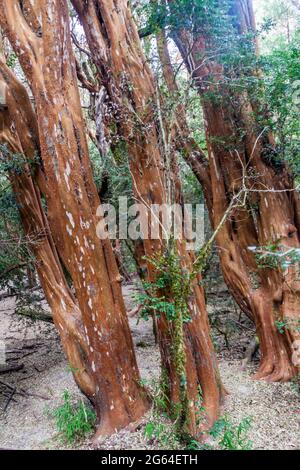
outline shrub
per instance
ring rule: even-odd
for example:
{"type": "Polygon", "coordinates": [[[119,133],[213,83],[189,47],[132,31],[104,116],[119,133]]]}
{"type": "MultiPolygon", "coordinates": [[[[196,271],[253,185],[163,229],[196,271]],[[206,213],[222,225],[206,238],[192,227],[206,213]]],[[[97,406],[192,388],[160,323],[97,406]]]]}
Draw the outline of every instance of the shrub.
{"type": "Polygon", "coordinates": [[[65,390],[63,394],[63,404],[52,411],[52,415],[55,419],[57,428],[62,437],[63,441],[70,444],[83,438],[92,431],[96,420],[96,416],[93,410],[86,406],[82,400],[76,404],[72,403],[69,391],[65,390]]]}

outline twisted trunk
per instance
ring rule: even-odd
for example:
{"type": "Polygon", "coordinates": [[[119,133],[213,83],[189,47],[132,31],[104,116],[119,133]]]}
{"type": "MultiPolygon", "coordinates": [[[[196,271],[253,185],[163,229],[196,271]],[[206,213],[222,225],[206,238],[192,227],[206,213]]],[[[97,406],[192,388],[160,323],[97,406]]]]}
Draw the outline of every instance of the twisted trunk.
{"type": "MultiPolygon", "coordinates": [[[[90,372],[90,368],[85,359],[87,351],[80,311],[72,295],[62,271],[43,208],[39,191],[33,182],[29,165],[25,163],[21,171],[10,171],[9,177],[18,206],[25,235],[29,241],[30,248],[35,258],[35,263],[40,282],[53,315],[53,320],[60,334],[63,346],[70,364],[74,373],[74,377],[79,387],[88,398],[92,400],[95,392],[95,384],[90,372]]],[[[0,76],[9,81],[13,91],[7,87],[6,97],[7,101],[7,109],[0,111],[0,121],[1,125],[0,138],[1,144],[5,144],[12,154],[17,153],[26,155],[29,160],[33,158],[36,149],[31,139],[26,138],[28,134],[28,121],[35,127],[35,117],[25,90],[22,85],[18,82],[5,64],[1,62],[0,76]],[[21,113],[16,113],[20,103],[15,101],[14,94],[19,98],[22,93],[24,100],[21,113]],[[19,139],[18,135],[24,136],[23,143],[19,139]],[[23,112],[25,112],[25,122],[23,118],[23,112]]],[[[5,82],[1,82],[5,88],[5,82]]]]}
{"type": "MultiPolygon", "coordinates": [[[[175,150],[182,152],[185,160],[193,172],[202,187],[206,203],[210,215],[212,210],[212,191],[209,166],[208,158],[191,135],[187,120],[185,106],[180,102],[175,104],[173,111],[173,115],[171,118],[171,126],[172,140],[175,150]]],[[[174,101],[179,91],[169,53],[166,32],[162,30],[156,33],[156,41],[159,59],[162,69],[163,77],[169,91],[174,97],[174,101]]]]}
{"type": "MultiPolygon", "coordinates": [[[[14,0],[1,0],[1,24],[11,43],[31,86],[36,106],[41,155],[45,178],[48,219],[59,254],[73,281],[84,330],[86,358],[95,387],[93,398],[100,422],[97,434],[103,436],[108,435],[140,418],[148,406],[148,400],[141,385],[120,286],[120,279],[109,240],[100,242],[96,234],[96,211],[99,201],[92,175],[76,78],[76,67],[71,46],[67,2],[55,0],[38,1],[34,3],[33,12],[40,22],[38,35],[30,20],[33,11],[24,10],[24,4],[14,0]]],[[[63,304],[63,310],[67,310],[67,306],[63,304]]]]}
{"type": "MultiPolygon", "coordinates": [[[[260,341],[261,355],[261,365],[255,377],[275,381],[288,380],[297,374],[297,370],[292,361],[293,344],[299,337],[297,326],[299,320],[300,286],[297,274],[297,266],[290,267],[285,272],[279,269],[259,268],[253,254],[249,250],[249,246],[265,246],[279,242],[286,249],[299,247],[299,198],[294,188],[293,179],[284,163],[277,164],[273,159],[276,149],[273,137],[263,129],[255,118],[258,114],[258,103],[254,102],[244,89],[241,93],[235,92],[225,83],[223,66],[209,58],[214,37],[208,39],[200,34],[194,36],[186,31],[175,31],[174,38],[202,99],[202,104],[206,129],[212,196],[211,218],[214,228],[218,225],[228,207],[233,196],[242,190],[249,191],[245,206],[236,208],[216,237],[224,278],[232,294],[243,310],[254,319],[260,341]],[[283,320],[293,325],[286,329],[283,334],[278,332],[275,320],[283,320]],[[214,93],[216,100],[211,98],[214,93]]],[[[238,38],[255,31],[252,3],[248,0],[242,8],[241,2],[236,1],[231,12],[238,38]]],[[[253,46],[257,50],[257,43],[253,46]]]]}
{"type": "MultiPolygon", "coordinates": [[[[152,204],[171,203],[165,182],[170,175],[166,166],[159,136],[157,130],[158,125],[155,113],[156,96],[153,77],[141,49],[137,30],[125,0],[89,0],[83,5],[79,0],[72,0],[73,4],[83,25],[91,53],[109,98],[108,109],[113,110],[113,115],[118,128],[118,134],[123,140],[128,152],[134,192],[138,201],[142,203],[150,217],[152,204]]],[[[183,330],[184,354],[186,358],[184,368],[187,387],[188,406],[186,423],[189,432],[195,435],[199,432],[196,420],[198,395],[198,385],[202,388],[204,406],[206,410],[206,426],[210,426],[218,416],[222,391],[214,352],[210,334],[202,287],[197,279],[193,282],[190,303],[191,322],[185,324],[183,330]]],[[[172,350],[174,342],[174,324],[162,313],[157,321],[158,331],[158,338],[164,374],[171,406],[179,404],[181,399],[181,380],[172,350]]],[[[145,254],[148,258],[147,265],[149,278],[154,280],[157,273],[148,259],[159,253],[163,254],[166,247],[163,238],[157,240],[144,238],[143,242],[145,254]]],[[[177,243],[176,252],[181,258],[182,268],[186,267],[190,270],[192,261],[183,242],[177,243]]]]}

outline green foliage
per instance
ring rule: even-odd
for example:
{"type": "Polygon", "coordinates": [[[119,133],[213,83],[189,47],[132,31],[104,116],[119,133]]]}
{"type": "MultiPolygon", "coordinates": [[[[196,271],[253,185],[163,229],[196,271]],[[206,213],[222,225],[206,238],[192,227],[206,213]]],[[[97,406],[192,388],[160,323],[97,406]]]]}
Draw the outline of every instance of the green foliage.
{"type": "Polygon", "coordinates": [[[297,176],[300,175],[299,150],[300,144],[300,124],[299,120],[300,102],[300,34],[295,36],[290,44],[276,47],[272,52],[262,57],[260,63],[264,76],[263,101],[268,104],[268,124],[274,133],[276,140],[278,159],[284,159],[289,162],[297,176]]]}
{"type": "MultiPolygon", "coordinates": [[[[181,271],[179,258],[172,249],[171,253],[162,256],[158,255],[147,260],[156,268],[156,279],[152,282],[143,282],[144,291],[136,293],[134,297],[136,303],[142,305],[140,316],[147,321],[154,313],[158,318],[162,314],[166,315],[167,320],[172,322],[176,320],[176,316],[178,313],[179,304],[183,296],[187,300],[186,285],[184,289],[184,277],[186,277],[181,271]],[[177,292],[177,299],[170,293],[175,291],[177,292]],[[161,294],[165,291],[165,295],[161,294]]],[[[180,306],[183,312],[183,322],[190,322],[190,316],[186,304],[180,306]]],[[[186,283],[188,278],[185,278],[186,283]]]]}
{"type": "Polygon", "coordinates": [[[130,199],[132,199],[132,190],[131,175],[129,169],[127,147],[122,139],[116,146],[114,151],[110,153],[104,158],[101,157],[98,150],[94,144],[90,141],[89,149],[92,165],[94,179],[98,190],[101,190],[101,186],[103,181],[103,175],[106,173],[109,177],[109,197],[107,201],[112,204],[117,208],[118,204],[117,203],[119,196],[126,196],[130,199]]]}
{"type": "Polygon", "coordinates": [[[56,426],[64,442],[68,444],[72,444],[82,439],[92,431],[96,420],[96,416],[93,410],[86,406],[82,400],[76,404],[72,403],[69,391],[65,390],[63,394],[63,404],[51,412],[51,415],[55,418],[56,426]]]}
{"type": "Polygon", "coordinates": [[[113,155],[114,153],[114,158],[117,164],[119,165],[127,161],[128,154],[127,145],[126,141],[125,141],[122,139],[120,139],[114,146],[113,155]]]}
{"type": "MultiPolygon", "coordinates": [[[[234,424],[228,416],[224,416],[217,420],[209,433],[216,441],[218,449],[225,450],[252,450],[252,443],[248,436],[251,426],[251,418],[243,418],[239,424],[234,424]]],[[[210,444],[204,444],[196,440],[191,438],[187,443],[186,449],[191,450],[215,450],[215,447],[210,444]]]]}
{"type": "Polygon", "coordinates": [[[0,173],[0,211],[1,215],[0,222],[0,288],[5,289],[9,288],[20,294],[26,290],[27,280],[24,276],[24,263],[28,263],[28,267],[32,270],[34,259],[30,253],[28,244],[23,234],[19,216],[18,207],[17,203],[6,178],[2,178],[0,173]],[[11,268],[16,267],[15,270],[11,268]]]}
{"type": "Polygon", "coordinates": [[[162,314],[165,314],[169,321],[174,320],[176,312],[175,313],[174,303],[166,301],[165,296],[157,297],[148,293],[153,290],[154,285],[150,283],[144,282],[143,286],[146,291],[144,292],[140,292],[135,294],[134,298],[137,304],[142,306],[140,313],[140,317],[148,322],[150,316],[154,315],[158,317],[162,314]]]}
{"type": "Polygon", "coordinates": [[[215,439],[218,439],[218,444],[221,449],[226,450],[251,450],[252,443],[249,439],[248,434],[251,427],[251,418],[246,418],[242,419],[238,425],[233,424],[231,420],[226,416],[219,419],[214,425],[210,433],[215,439]]]}
{"type": "Polygon", "coordinates": [[[152,282],[144,282],[143,285],[145,292],[140,292],[135,295],[135,300],[138,304],[142,304],[141,314],[144,319],[148,319],[150,315],[154,314],[160,316],[163,312],[169,321],[175,321],[178,316],[179,312],[182,317],[182,322],[190,322],[190,316],[188,306],[188,300],[190,293],[190,280],[189,273],[181,268],[181,261],[175,250],[172,241],[169,247],[163,255],[157,255],[151,258],[147,258],[148,262],[155,268],[156,274],[156,279],[152,282]]]}
{"type": "MultiPolygon", "coordinates": [[[[164,27],[174,30],[182,29],[186,29],[195,33],[205,33],[210,37],[219,37],[223,36],[223,40],[229,36],[228,25],[228,15],[233,4],[233,0],[174,0],[166,6],[165,2],[148,2],[142,6],[142,10],[147,20],[147,29],[154,32],[164,27]]],[[[228,48],[228,43],[222,45],[228,48]]]]}
{"type": "Polygon", "coordinates": [[[242,63],[246,73],[250,70],[255,62],[255,58],[253,40],[253,33],[244,34],[239,36],[238,31],[235,5],[233,0],[174,0],[166,6],[165,2],[150,2],[142,7],[143,13],[146,18],[146,25],[144,29],[154,33],[159,29],[164,28],[176,35],[181,29],[185,29],[191,32],[193,36],[202,35],[206,38],[208,55],[217,55],[218,61],[224,65],[228,70],[235,71],[240,70],[242,63]]]}
{"type": "Polygon", "coordinates": [[[14,194],[11,188],[9,176],[20,175],[32,171],[35,165],[39,163],[39,157],[36,156],[28,163],[24,155],[20,153],[13,154],[6,145],[0,144],[0,211],[1,215],[0,222],[0,288],[13,290],[17,296],[18,307],[23,307],[27,300],[34,302],[36,294],[32,294],[28,291],[28,285],[26,273],[34,271],[34,264],[35,260],[30,252],[29,241],[23,233],[22,225],[20,220],[19,211],[22,202],[18,203],[14,194]],[[25,271],[25,266],[30,271],[25,271]]]}
{"type": "Polygon", "coordinates": [[[31,160],[26,158],[25,154],[19,153],[13,153],[8,149],[6,145],[0,144],[0,172],[9,172],[14,173],[18,175],[29,171],[35,165],[40,164],[40,159],[39,155],[35,155],[31,160]]]}
{"type": "MultiPolygon", "coordinates": [[[[184,267],[184,260],[178,255],[175,241],[170,238],[163,254],[158,254],[146,260],[153,266],[156,277],[152,282],[144,283],[145,292],[137,294],[135,298],[138,303],[142,305],[141,314],[143,318],[147,319],[152,315],[160,315],[164,314],[169,323],[169,330],[171,338],[171,349],[175,368],[178,378],[180,386],[180,402],[173,410],[177,425],[182,434],[189,415],[188,407],[186,371],[186,359],[183,328],[185,323],[191,321],[191,317],[189,309],[189,302],[191,294],[191,285],[200,270],[202,270],[211,247],[210,243],[201,251],[192,269],[188,266],[184,267]]],[[[201,405],[199,405],[199,409],[202,413],[201,405]]]]}
{"type": "Polygon", "coordinates": [[[171,449],[179,449],[181,436],[180,438],[176,424],[176,418],[174,422],[170,422],[169,410],[170,406],[168,394],[168,387],[166,381],[166,374],[162,370],[160,381],[154,380],[149,381],[145,380],[141,380],[141,384],[150,390],[152,398],[152,405],[151,416],[144,429],[144,435],[147,439],[156,443],[160,448],[171,449]]]}
{"type": "Polygon", "coordinates": [[[6,60],[6,64],[9,66],[7,67],[14,68],[17,62],[17,55],[13,52],[9,54],[6,60]]]}
{"type": "Polygon", "coordinates": [[[295,333],[299,333],[300,331],[300,319],[286,318],[283,320],[277,320],[276,319],[275,324],[280,334],[282,334],[286,331],[290,331],[295,333]]]}
{"type": "Polygon", "coordinates": [[[299,27],[300,11],[296,4],[296,0],[259,0],[259,2],[255,2],[255,6],[257,23],[261,23],[264,25],[269,25],[269,28],[264,28],[264,33],[261,37],[260,43],[262,51],[265,54],[272,53],[275,49],[285,47],[289,45],[294,35],[299,27]]]}
{"type": "Polygon", "coordinates": [[[184,160],[184,155],[183,157],[180,155],[179,165],[180,169],[182,188],[183,198],[186,204],[195,204],[204,203],[204,197],[202,189],[195,175],[187,164],[184,160]]]}
{"type": "Polygon", "coordinates": [[[186,359],[184,341],[183,327],[185,323],[190,321],[190,315],[188,303],[191,290],[191,280],[189,271],[183,267],[182,262],[176,251],[176,245],[174,240],[170,240],[164,253],[147,259],[154,269],[156,274],[156,278],[153,282],[144,284],[146,290],[144,294],[139,294],[137,301],[142,302],[142,315],[146,318],[154,314],[159,315],[164,314],[170,323],[171,347],[174,364],[180,385],[180,402],[177,407],[172,410],[177,417],[177,425],[181,428],[183,428],[188,416],[188,403],[186,385],[186,359]]]}
{"type": "Polygon", "coordinates": [[[276,327],[280,334],[283,334],[285,331],[286,325],[286,321],[276,320],[275,323],[276,327]]]}
{"type": "MultiPolygon", "coordinates": [[[[223,79],[218,78],[218,85],[204,93],[202,99],[208,100],[217,106],[222,103],[224,107],[228,104],[238,116],[240,112],[241,102],[240,93],[247,92],[255,110],[254,117],[258,125],[257,133],[266,128],[266,132],[271,130],[276,140],[276,149],[266,143],[263,159],[276,169],[281,170],[283,159],[290,163],[296,175],[300,174],[299,158],[300,136],[300,123],[299,119],[300,103],[300,29],[295,26],[289,26],[296,23],[297,10],[291,3],[278,0],[272,2],[272,9],[266,10],[266,18],[260,23],[257,34],[250,31],[246,34],[239,34],[236,6],[233,0],[214,1],[210,0],[174,0],[166,6],[165,2],[148,2],[143,8],[148,30],[154,32],[162,27],[174,37],[182,29],[188,30],[194,39],[199,35],[205,37],[206,45],[205,56],[198,58],[205,61],[211,56],[224,67],[223,79]],[[254,41],[255,35],[264,40],[269,33],[273,33],[274,39],[269,51],[259,58],[255,54],[254,41]],[[282,34],[286,37],[286,24],[289,24],[288,39],[282,40],[282,34]],[[283,24],[278,30],[278,22],[283,24]]],[[[235,136],[226,143],[220,137],[220,145],[229,149],[236,146],[243,138],[246,129],[237,127],[235,136]]],[[[206,77],[209,82],[214,77],[206,77]]]]}
{"type": "Polygon", "coordinates": [[[194,439],[191,439],[187,441],[186,445],[186,449],[189,450],[199,450],[197,451],[204,450],[214,450],[214,449],[211,445],[204,443],[202,443],[194,439]]]}
{"type": "Polygon", "coordinates": [[[176,430],[170,423],[166,423],[156,420],[150,420],[146,425],[144,429],[144,435],[146,439],[151,440],[155,440],[158,445],[163,448],[170,450],[176,449],[179,447],[180,443],[176,430]]]}
{"type": "Polygon", "coordinates": [[[255,253],[256,262],[258,267],[262,269],[268,268],[273,269],[281,268],[284,271],[292,266],[297,265],[300,260],[300,249],[287,247],[278,241],[269,245],[260,247],[249,247],[249,250],[255,253]]]}

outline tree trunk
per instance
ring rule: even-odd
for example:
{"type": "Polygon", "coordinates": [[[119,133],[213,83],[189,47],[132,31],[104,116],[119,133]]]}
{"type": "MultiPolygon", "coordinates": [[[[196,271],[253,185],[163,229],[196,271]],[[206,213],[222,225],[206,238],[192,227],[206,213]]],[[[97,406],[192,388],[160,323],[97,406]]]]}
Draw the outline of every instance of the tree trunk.
{"type": "MultiPolygon", "coordinates": [[[[123,140],[128,152],[134,192],[137,200],[142,203],[150,215],[151,205],[171,202],[165,183],[169,176],[157,130],[157,120],[154,110],[156,106],[156,95],[153,77],[142,52],[136,27],[125,0],[89,0],[83,5],[79,0],[72,0],[84,28],[89,47],[102,82],[106,87],[109,100],[109,105],[118,128],[118,134],[123,140]]],[[[162,369],[167,382],[166,386],[171,406],[181,404],[182,380],[185,376],[188,405],[185,420],[188,431],[197,436],[199,429],[196,418],[199,405],[199,385],[202,389],[203,402],[206,412],[206,427],[211,425],[218,417],[222,390],[213,347],[211,340],[203,291],[198,278],[193,281],[189,305],[191,321],[184,324],[182,334],[182,352],[185,357],[184,370],[179,373],[173,351],[176,325],[162,313],[158,319],[158,338],[162,361],[162,369]]],[[[149,279],[154,281],[157,273],[149,259],[158,254],[163,255],[166,245],[163,239],[147,239],[143,240],[149,279]]],[[[191,269],[192,261],[183,241],[176,244],[176,252],[181,260],[181,269],[191,269]]]]}
{"type": "MultiPolygon", "coordinates": [[[[191,135],[187,120],[185,107],[181,102],[174,104],[173,116],[169,117],[171,128],[173,145],[176,150],[183,153],[185,160],[193,172],[202,187],[207,207],[210,215],[212,210],[212,192],[209,165],[208,158],[191,135]]],[[[162,69],[163,77],[169,92],[175,101],[179,91],[169,53],[167,39],[165,32],[166,31],[162,30],[156,33],[156,41],[158,53],[162,69]]]]}
{"type": "MultiPolygon", "coordinates": [[[[202,103],[206,128],[212,196],[212,205],[211,216],[214,227],[218,226],[232,199],[246,184],[245,191],[249,191],[246,206],[236,208],[217,235],[217,241],[224,278],[232,294],[242,309],[254,319],[260,342],[261,364],[255,378],[264,378],[270,381],[282,381],[290,379],[298,373],[292,361],[292,344],[300,337],[296,325],[299,321],[300,286],[295,266],[284,271],[279,269],[259,268],[253,254],[248,249],[252,246],[265,246],[279,242],[287,249],[299,247],[299,202],[298,195],[294,189],[293,180],[285,164],[276,165],[271,156],[276,152],[274,138],[263,130],[254,116],[258,111],[258,104],[253,102],[245,90],[239,93],[233,90],[225,83],[223,66],[210,58],[213,39],[200,35],[194,37],[186,31],[176,31],[174,38],[202,99],[202,103]],[[279,333],[275,324],[276,320],[292,322],[294,326],[285,330],[283,334],[279,333]]],[[[235,19],[238,36],[255,30],[252,3],[248,0],[244,9],[237,0],[231,12],[235,19]]]]}
{"type": "MultiPolygon", "coordinates": [[[[46,194],[49,224],[60,256],[73,281],[84,329],[84,340],[86,344],[86,358],[95,386],[94,401],[100,423],[96,434],[103,436],[109,435],[141,417],[148,406],[148,400],[141,385],[120,286],[120,280],[110,241],[100,242],[96,234],[96,211],[99,201],[92,176],[76,78],[76,68],[71,46],[67,2],[55,0],[35,1],[34,10],[23,9],[23,5],[16,0],[2,0],[0,17],[2,26],[12,45],[31,86],[36,105],[41,154],[47,189],[46,194]],[[33,17],[40,21],[38,33],[33,26],[33,17]]],[[[63,311],[69,307],[63,303],[63,311]]]]}
{"type": "MultiPolygon", "coordinates": [[[[80,312],[72,295],[62,271],[43,208],[39,191],[34,184],[31,176],[32,170],[25,160],[23,169],[11,170],[9,177],[16,198],[25,235],[29,241],[30,248],[35,257],[37,270],[42,288],[53,315],[53,319],[61,337],[63,346],[76,381],[83,392],[92,401],[95,393],[95,386],[93,378],[90,373],[90,368],[85,359],[88,352],[80,312]]],[[[24,154],[27,160],[31,160],[38,148],[32,138],[28,124],[30,123],[31,131],[37,137],[35,130],[36,119],[25,89],[17,80],[5,63],[1,59],[0,66],[0,72],[1,82],[6,89],[7,109],[0,111],[1,127],[0,140],[12,154],[24,154]],[[21,142],[18,135],[23,137],[21,142]]]]}

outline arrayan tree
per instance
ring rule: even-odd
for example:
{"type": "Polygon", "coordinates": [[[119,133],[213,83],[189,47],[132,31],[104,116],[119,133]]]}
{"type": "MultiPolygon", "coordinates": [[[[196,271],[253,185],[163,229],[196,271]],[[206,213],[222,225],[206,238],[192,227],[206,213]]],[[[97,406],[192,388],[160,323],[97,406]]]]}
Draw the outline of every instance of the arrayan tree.
{"type": "Polygon", "coordinates": [[[141,270],[146,262],[148,279],[143,309],[156,310],[157,334],[161,357],[161,384],[167,410],[175,417],[179,429],[197,437],[217,419],[224,389],[220,380],[206,309],[201,274],[206,252],[195,255],[187,248],[188,236],[173,239],[162,215],[154,207],[183,202],[176,151],[182,152],[203,186],[225,281],[238,304],[255,322],[261,349],[261,364],[256,377],[272,381],[289,379],[298,373],[292,361],[293,346],[299,338],[299,293],[298,266],[290,262],[287,253],[299,248],[299,200],[290,171],[279,155],[266,118],[267,112],[261,97],[261,76],[258,68],[255,24],[251,0],[174,0],[148,3],[154,13],[146,33],[155,30],[164,79],[175,100],[178,92],[168,51],[166,33],[175,41],[192,81],[200,96],[204,116],[208,156],[204,154],[190,135],[184,105],[176,102],[171,117],[164,113],[164,98],[143,52],[138,31],[127,0],[0,0],[0,25],[19,61],[33,96],[33,107],[26,89],[0,57],[0,90],[4,98],[0,111],[2,156],[10,162],[9,178],[17,201],[24,230],[35,258],[37,271],[76,381],[95,406],[99,419],[98,436],[108,435],[139,419],[149,407],[149,399],[141,384],[120,285],[121,279],[110,239],[97,237],[97,214],[101,206],[92,171],[77,80],[95,96],[96,144],[104,159],[110,146],[112,153],[125,152],[128,156],[134,197],[144,208],[144,235],[140,257],[141,270]],[[70,11],[80,19],[99,83],[85,79],[74,56],[70,31],[70,11]],[[277,265],[268,253],[283,253],[284,264],[277,265]],[[14,168],[14,160],[22,158],[21,168],[14,168]],[[158,226],[155,238],[151,234],[155,221],[158,226]],[[280,333],[275,325],[278,321],[285,326],[280,333]],[[73,293],[66,279],[66,272],[72,281],[73,293]]]}
{"type": "MultiPolygon", "coordinates": [[[[2,157],[10,164],[9,178],[18,206],[25,235],[35,258],[35,263],[41,284],[52,312],[54,321],[61,334],[63,346],[66,352],[69,362],[76,371],[75,378],[80,388],[88,397],[92,398],[95,392],[95,385],[84,359],[87,352],[87,346],[80,312],[65,278],[51,234],[46,216],[43,209],[40,191],[33,180],[32,173],[37,171],[36,158],[39,154],[39,144],[36,117],[25,87],[16,78],[2,57],[0,64],[0,85],[6,101],[0,112],[1,126],[0,136],[2,157]],[[23,156],[22,160],[17,162],[16,156],[23,156]]],[[[43,176],[39,174],[35,177],[39,179],[43,176]]]]}
{"type": "MultiPolygon", "coordinates": [[[[134,193],[137,200],[143,205],[148,216],[149,229],[152,214],[151,209],[152,204],[164,204],[177,201],[179,189],[173,157],[169,154],[155,81],[142,50],[135,23],[126,0],[89,0],[84,3],[78,0],[71,0],[83,27],[90,52],[97,69],[101,84],[106,92],[106,110],[103,114],[105,127],[108,131],[112,149],[121,143],[128,153],[134,193]],[[116,135],[117,144],[113,141],[116,135]]],[[[157,295],[164,298],[166,309],[161,308],[157,320],[159,345],[161,354],[163,387],[169,400],[168,407],[173,410],[178,417],[177,423],[193,435],[197,435],[198,417],[203,406],[202,426],[210,426],[218,416],[223,390],[220,380],[210,333],[201,278],[194,270],[194,259],[186,249],[185,240],[163,239],[163,228],[158,239],[144,238],[143,246],[146,257],[149,279],[156,288],[157,295]]]]}
{"type": "Polygon", "coordinates": [[[32,91],[36,110],[36,120],[25,91],[12,77],[5,65],[1,63],[1,79],[5,83],[8,111],[1,116],[4,128],[2,137],[10,152],[20,152],[30,159],[35,152],[40,156],[40,177],[47,206],[47,222],[43,212],[39,193],[29,175],[19,176],[11,175],[16,195],[25,201],[21,214],[26,234],[37,233],[38,241],[33,250],[38,262],[40,279],[50,305],[53,310],[53,315],[75,376],[82,389],[94,403],[99,419],[98,435],[108,435],[140,418],[148,408],[148,399],[141,385],[120,286],[120,279],[112,249],[109,240],[99,241],[96,232],[96,210],[100,203],[93,181],[77,84],[76,68],[70,39],[68,1],[49,0],[34,1],[1,0],[0,5],[0,16],[1,26],[19,60],[32,91]],[[76,302],[71,294],[61,270],[56,251],[66,270],[70,274],[75,291],[76,302]]]}
{"type": "Polygon", "coordinates": [[[261,100],[260,73],[256,66],[257,46],[255,22],[251,0],[230,2],[226,0],[212,3],[199,0],[184,2],[173,0],[156,8],[155,18],[159,27],[165,27],[178,47],[195,86],[200,95],[204,115],[209,164],[208,169],[202,164],[202,171],[210,180],[210,185],[205,185],[212,224],[217,227],[235,198],[237,203],[230,212],[230,216],[218,232],[216,239],[224,278],[232,294],[240,306],[255,322],[261,350],[261,365],[255,377],[273,381],[283,381],[294,377],[298,372],[292,360],[294,346],[299,338],[300,287],[297,264],[275,265],[271,257],[264,257],[260,262],[253,247],[260,247],[263,252],[280,251],[286,259],[288,251],[299,248],[299,198],[289,169],[278,153],[266,118],[266,108],[261,100]],[[277,331],[277,321],[285,325],[284,331],[277,331]]]}

